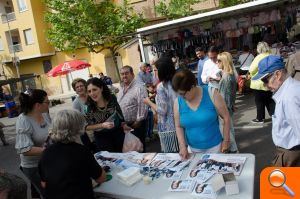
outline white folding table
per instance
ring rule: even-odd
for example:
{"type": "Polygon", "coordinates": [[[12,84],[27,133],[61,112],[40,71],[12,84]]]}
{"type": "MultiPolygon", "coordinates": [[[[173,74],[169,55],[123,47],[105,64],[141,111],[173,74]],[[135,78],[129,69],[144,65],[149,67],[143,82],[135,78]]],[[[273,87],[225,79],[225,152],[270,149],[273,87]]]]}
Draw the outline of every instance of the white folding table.
{"type": "MultiPolygon", "coordinates": [[[[145,184],[141,181],[130,187],[127,186],[119,182],[117,178],[115,173],[116,171],[112,171],[113,179],[100,185],[100,186],[94,189],[96,195],[106,196],[114,198],[131,199],[182,199],[182,198],[186,199],[195,198],[191,193],[183,192],[169,192],[168,189],[172,181],[173,180],[165,179],[161,176],[159,179],[155,179],[149,184],[145,184]]],[[[233,156],[238,156],[247,157],[247,158],[242,171],[240,175],[236,177],[239,187],[240,194],[227,196],[224,188],[218,192],[218,199],[226,199],[224,198],[233,199],[253,199],[254,195],[254,187],[255,165],[255,156],[252,154],[227,154],[233,156]]],[[[185,179],[192,166],[198,161],[202,154],[196,154],[189,168],[185,169],[180,179],[185,179]]]]}

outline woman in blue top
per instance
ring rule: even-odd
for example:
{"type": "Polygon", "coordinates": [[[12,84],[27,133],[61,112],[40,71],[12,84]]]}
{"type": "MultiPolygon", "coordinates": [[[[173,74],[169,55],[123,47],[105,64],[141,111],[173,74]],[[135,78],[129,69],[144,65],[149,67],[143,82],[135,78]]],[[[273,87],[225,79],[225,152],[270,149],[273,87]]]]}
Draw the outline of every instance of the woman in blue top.
{"type": "Polygon", "coordinates": [[[173,89],[180,95],[174,103],[174,115],[177,138],[178,138],[180,154],[182,158],[187,159],[188,157],[188,151],[187,146],[189,146],[192,152],[212,153],[225,152],[228,150],[230,142],[229,130],[230,126],[230,117],[224,100],[216,90],[213,94],[214,104],[211,100],[209,95],[207,86],[199,87],[198,88],[196,79],[193,73],[188,70],[181,70],[175,74],[172,80],[173,89]],[[219,114],[224,121],[223,132],[223,139],[219,127],[219,122],[218,118],[219,114]]]}

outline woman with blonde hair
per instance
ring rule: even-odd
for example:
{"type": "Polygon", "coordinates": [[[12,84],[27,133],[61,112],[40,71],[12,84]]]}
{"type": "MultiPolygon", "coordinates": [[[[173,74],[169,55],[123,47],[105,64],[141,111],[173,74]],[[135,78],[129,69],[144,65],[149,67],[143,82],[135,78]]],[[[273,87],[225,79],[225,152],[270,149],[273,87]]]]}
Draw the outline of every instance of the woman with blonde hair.
{"type": "MultiPolygon", "coordinates": [[[[251,78],[250,88],[254,90],[256,109],[257,107],[257,114],[256,118],[252,120],[253,123],[257,123],[260,124],[264,123],[265,115],[265,107],[266,107],[268,111],[270,116],[273,115],[275,108],[275,103],[272,98],[272,92],[267,89],[264,85],[264,83],[260,80],[252,80],[251,78]]],[[[255,76],[258,72],[258,65],[260,61],[271,54],[271,50],[269,46],[266,42],[259,42],[257,46],[257,51],[258,55],[256,56],[251,65],[249,71],[250,77],[251,77],[255,76]]]]}
{"type": "Polygon", "coordinates": [[[221,52],[223,53],[218,54],[217,61],[218,67],[222,70],[221,73],[222,78],[221,79],[219,83],[219,92],[224,99],[230,115],[230,147],[229,151],[232,152],[237,152],[238,150],[237,145],[235,139],[235,134],[233,126],[233,117],[234,107],[236,96],[237,83],[236,78],[234,72],[232,57],[230,53],[226,52],[221,52]]]}

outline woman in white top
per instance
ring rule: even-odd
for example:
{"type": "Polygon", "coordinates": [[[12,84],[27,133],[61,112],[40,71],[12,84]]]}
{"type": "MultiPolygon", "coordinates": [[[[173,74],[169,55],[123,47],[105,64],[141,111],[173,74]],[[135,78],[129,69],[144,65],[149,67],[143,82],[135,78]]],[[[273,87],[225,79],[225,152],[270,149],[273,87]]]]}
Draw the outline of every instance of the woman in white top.
{"type": "Polygon", "coordinates": [[[250,47],[246,45],[244,46],[243,47],[243,52],[239,57],[240,69],[239,75],[246,75],[248,72],[250,68],[250,66],[254,58],[254,56],[250,53],[249,48],[250,47]]]}

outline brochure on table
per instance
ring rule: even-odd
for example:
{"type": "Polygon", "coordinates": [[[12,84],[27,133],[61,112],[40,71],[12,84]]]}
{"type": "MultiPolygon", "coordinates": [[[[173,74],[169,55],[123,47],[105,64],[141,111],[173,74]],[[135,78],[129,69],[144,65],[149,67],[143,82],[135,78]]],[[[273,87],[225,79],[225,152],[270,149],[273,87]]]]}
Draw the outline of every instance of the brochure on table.
{"type": "MultiPolygon", "coordinates": [[[[200,158],[191,168],[187,173],[187,175],[183,180],[182,176],[183,170],[189,167],[194,157],[194,156],[187,160],[181,160],[180,154],[170,153],[140,153],[136,152],[118,153],[112,153],[104,151],[97,153],[94,155],[98,163],[102,166],[110,166],[112,169],[116,168],[127,169],[133,167],[139,168],[142,175],[153,180],[162,176],[163,176],[163,179],[172,179],[172,182],[166,181],[170,183],[168,191],[175,192],[189,192],[193,195],[202,198],[216,198],[218,191],[224,187],[228,190],[227,183],[223,182],[223,177],[215,178],[211,180],[212,184],[206,182],[216,174],[219,176],[223,174],[240,175],[246,160],[246,157],[230,155],[231,154],[203,154],[200,158]],[[217,190],[213,190],[217,188],[217,190]]],[[[237,194],[238,192],[238,189],[231,193],[237,194]]],[[[230,194],[229,190],[226,194],[230,194]]],[[[238,186],[237,181],[235,186],[238,186]]]]}

